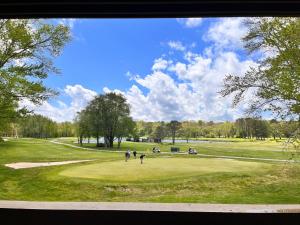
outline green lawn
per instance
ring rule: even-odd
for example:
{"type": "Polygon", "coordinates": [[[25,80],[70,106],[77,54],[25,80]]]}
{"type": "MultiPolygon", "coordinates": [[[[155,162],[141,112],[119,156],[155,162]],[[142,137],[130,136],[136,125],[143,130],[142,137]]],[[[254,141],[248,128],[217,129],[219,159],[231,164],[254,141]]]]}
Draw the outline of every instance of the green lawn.
{"type": "Polygon", "coordinates": [[[228,159],[187,158],[170,158],[162,157],[160,158],[145,159],[145,161],[142,165],[138,159],[132,159],[126,162],[124,160],[118,161],[95,163],[67,169],[61,172],[60,175],[71,177],[88,178],[100,179],[104,181],[122,183],[144,181],[142,182],[168,180],[202,175],[223,172],[249,172],[253,170],[261,170],[264,168],[269,168],[271,165],[262,163],[240,161],[228,159]]]}
{"type": "MultiPolygon", "coordinates": [[[[196,156],[165,154],[151,154],[153,144],[141,143],[122,143],[122,150],[129,148],[134,148],[147,154],[143,165],[140,164],[139,159],[131,159],[126,163],[124,159],[124,153],[108,152],[93,148],[86,150],[51,143],[47,140],[25,139],[12,139],[7,142],[0,143],[0,199],[15,200],[50,201],[132,201],[155,202],[191,202],[214,203],[300,203],[300,164],[273,163],[269,162],[206,158],[196,156]],[[49,167],[32,168],[16,170],[5,167],[4,164],[15,162],[31,162],[76,160],[81,159],[92,159],[96,161],[49,167]]],[[[206,152],[210,154],[235,155],[233,156],[248,155],[262,157],[285,158],[286,154],[282,152],[280,143],[269,141],[240,142],[228,143],[200,143],[195,146],[199,152],[206,152]]],[[[163,151],[169,151],[171,145],[165,144],[160,146],[163,151]]],[[[190,144],[177,144],[183,149],[187,148],[190,144]]],[[[76,139],[63,139],[64,142],[71,143],[76,139]]]]}
{"type": "MultiPolygon", "coordinates": [[[[190,146],[191,147],[197,149],[198,153],[204,154],[215,155],[233,156],[246,157],[263,158],[278,159],[290,159],[291,154],[294,150],[292,148],[285,150],[283,142],[277,142],[272,140],[258,141],[254,140],[233,142],[229,141],[225,142],[215,142],[189,143],[175,143],[175,146],[180,148],[181,152],[186,152],[190,146]]],[[[153,146],[158,146],[162,152],[170,152],[170,149],[173,145],[169,143],[157,144],[153,143],[129,142],[122,142],[120,150],[135,149],[140,152],[151,154],[153,146]]],[[[67,138],[60,141],[80,146],[76,143],[74,143],[75,139],[69,139],[67,138]]],[[[89,144],[83,144],[83,147],[89,147],[93,149],[101,150],[103,148],[96,148],[94,143],[89,144]]],[[[294,158],[300,160],[299,154],[294,158]]]]}

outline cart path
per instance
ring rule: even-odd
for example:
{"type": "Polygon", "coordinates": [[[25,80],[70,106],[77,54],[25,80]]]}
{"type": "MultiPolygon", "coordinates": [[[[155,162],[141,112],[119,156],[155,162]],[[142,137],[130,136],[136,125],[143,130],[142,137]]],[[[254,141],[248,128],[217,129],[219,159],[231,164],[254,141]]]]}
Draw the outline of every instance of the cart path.
{"type": "MultiPolygon", "coordinates": [[[[207,157],[219,158],[224,159],[237,159],[248,160],[267,161],[276,162],[295,163],[299,163],[300,161],[298,160],[291,160],[279,159],[263,158],[249,157],[231,156],[219,155],[201,154],[198,153],[197,155],[207,157]]],[[[95,150],[91,148],[84,147],[78,146],[72,144],[64,143],[53,140],[54,141],[50,141],[51,143],[63,145],[75,148],[93,151],[113,152],[116,153],[124,153],[124,151],[116,150],[95,150]]],[[[181,154],[185,155],[189,154],[184,152],[174,153],[162,152],[158,154],[169,154],[167,155],[174,154],[181,154]]]]}
{"type": "Polygon", "coordinates": [[[109,152],[124,153],[125,153],[124,151],[116,150],[99,150],[85,147],[77,146],[72,144],[64,143],[53,140],[52,141],[48,141],[55,144],[58,144],[63,145],[75,148],[87,150],[92,151],[98,151],[109,152]]]}
{"type": "Polygon", "coordinates": [[[100,210],[104,211],[109,210],[134,211],[160,211],[183,212],[205,212],[240,213],[300,213],[300,204],[276,204],[272,205],[268,204],[210,204],[188,203],[147,203],[125,202],[43,202],[21,201],[10,201],[0,200],[0,208],[27,209],[35,209],[58,210],[100,210]]]}

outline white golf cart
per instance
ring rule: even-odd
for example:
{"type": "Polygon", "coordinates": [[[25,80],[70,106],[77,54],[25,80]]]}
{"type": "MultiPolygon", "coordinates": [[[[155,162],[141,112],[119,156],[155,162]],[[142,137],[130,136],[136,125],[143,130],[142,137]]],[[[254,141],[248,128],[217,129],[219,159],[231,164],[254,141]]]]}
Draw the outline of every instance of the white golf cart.
{"type": "Polygon", "coordinates": [[[197,151],[194,149],[192,149],[191,146],[188,150],[188,154],[197,154],[197,151]]]}
{"type": "Polygon", "coordinates": [[[153,147],[152,151],[154,152],[152,153],[160,153],[160,149],[157,147],[153,147]]]}

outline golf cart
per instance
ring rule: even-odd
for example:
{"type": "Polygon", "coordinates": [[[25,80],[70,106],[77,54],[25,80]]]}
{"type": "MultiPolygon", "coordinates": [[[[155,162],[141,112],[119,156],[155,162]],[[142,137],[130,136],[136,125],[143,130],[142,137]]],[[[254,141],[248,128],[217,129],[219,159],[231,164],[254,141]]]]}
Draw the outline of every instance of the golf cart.
{"type": "Polygon", "coordinates": [[[192,149],[191,146],[188,150],[188,154],[197,154],[197,151],[194,149],[192,149]]]}
{"type": "Polygon", "coordinates": [[[154,152],[152,153],[160,153],[160,149],[157,147],[153,147],[152,151],[154,152]]]}
{"type": "Polygon", "coordinates": [[[171,147],[171,151],[172,153],[176,153],[180,152],[180,148],[178,147],[171,147]]]}

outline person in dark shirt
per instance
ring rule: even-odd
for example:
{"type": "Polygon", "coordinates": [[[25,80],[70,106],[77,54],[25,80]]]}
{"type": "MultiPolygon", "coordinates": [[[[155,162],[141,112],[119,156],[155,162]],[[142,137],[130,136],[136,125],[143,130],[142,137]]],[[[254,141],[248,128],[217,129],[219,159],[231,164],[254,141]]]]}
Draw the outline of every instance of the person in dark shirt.
{"type": "Polygon", "coordinates": [[[143,163],[143,159],[146,155],[145,154],[141,154],[140,158],[141,162],[142,165],[143,163]]]}
{"type": "Polygon", "coordinates": [[[135,159],[136,159],[136,155],[137,153],[135,149],[133,152],[133,154],[135,159]]]}
{"type": "Polygon", "coordinates": [[[127,161],[130,157],[130,150],[127,150],[125,153],[125,160],[127,163],[127,161]]]}

